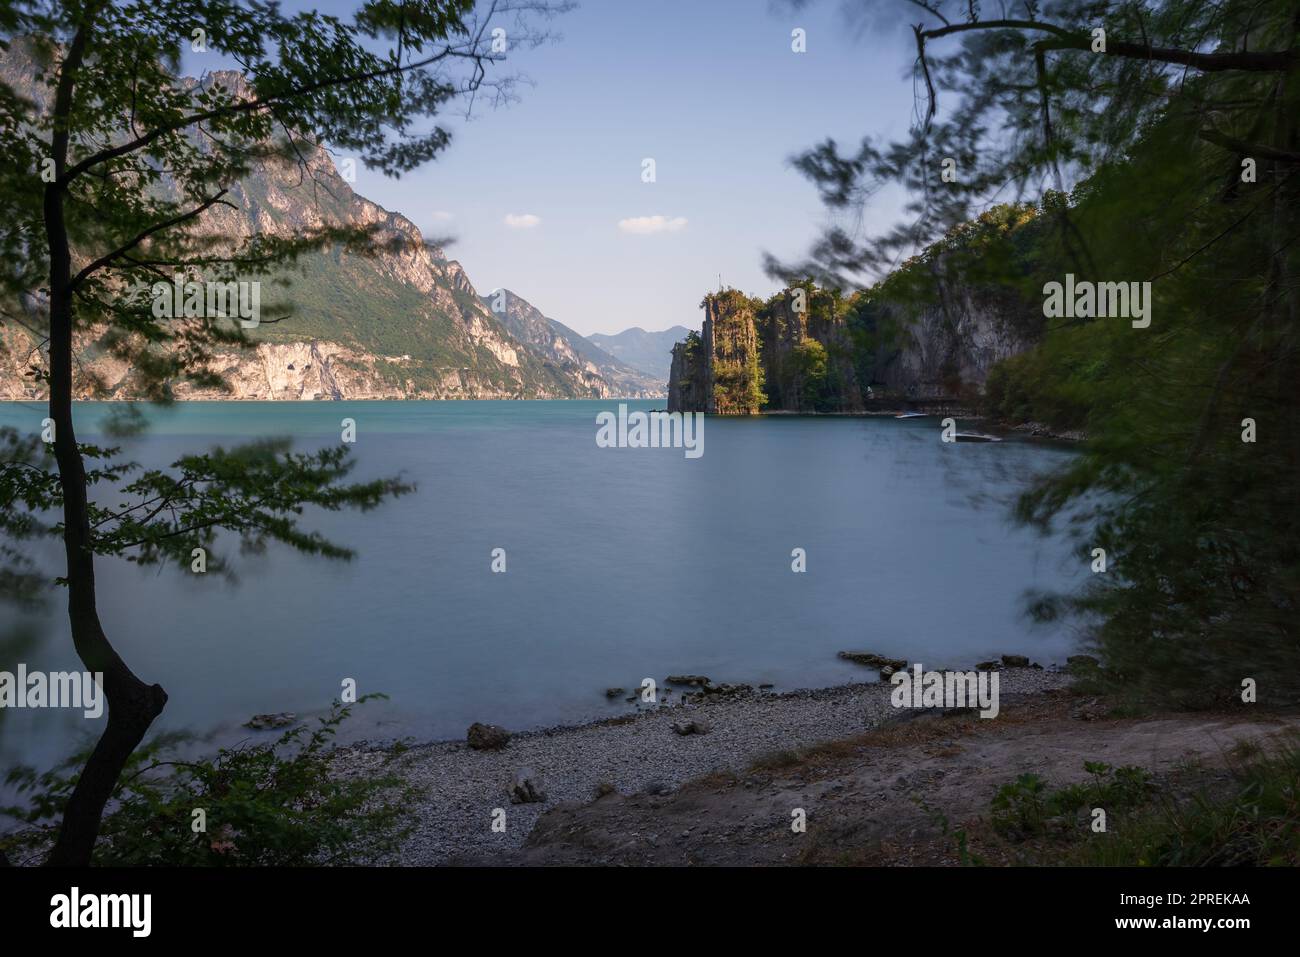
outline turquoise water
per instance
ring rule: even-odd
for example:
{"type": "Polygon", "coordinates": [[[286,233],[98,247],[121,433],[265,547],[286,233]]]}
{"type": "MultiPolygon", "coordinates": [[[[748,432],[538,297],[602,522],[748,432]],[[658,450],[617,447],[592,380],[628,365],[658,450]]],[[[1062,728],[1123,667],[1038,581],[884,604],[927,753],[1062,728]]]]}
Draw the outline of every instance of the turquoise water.
{"type": "MultiPolygon", "coordinates": [[[[476,719],[520,730],[617,714],[631,707],[603,690],[681,671],[786,689],[874,678],[874,673],[835,658],[840,649],[864,649],[937,666],[967,665],[1004,652],[1026,653],[1040,662],[1063,661],[1074,641],[1066,630],[1031,628],[1022,612],[1025,590],[1063,587],[1081,571],[1063,543],[1010,526],[1007,502],[1033,474],[1059,463],[1069,451],[1016,440],[995,444],[941,444],[937,419],[779,417],[707,420],[703,457],[688,460],[681,449],[597,448],[595,415],[618,401],[548,402],[189,403],[151,414],[151,430],[122,444],[129,458],[156,465],[188,452],[259,436],[290,435],[304,449],[337,442],[343,417],[356,420],[357,479],[397,473],[418,484],[418,492],[367,514],[311,515],[306,524],[359,551],[352,563],[312,559],[275,547],[263,555],[235,556],[240,582],[101,559],[97,576],[104,628],[141,678],[163,684],[171,698],[158,728],[186,728],[228,740],[253,713],[323,711],[347,677],[391,700],[365,706],[353,733],[367,737],[457,738],[476,719]],[[506,549],[507,573],[490,571],[492,549],[506,549]],[[807,552],[807,573],[791,573],[791,550],[807,552]]],[[[16,761],[43,764],[85,738],[95,724],[66,712],[11,712],[0,721],[0,768],[16,761]]],[[[25,622],[34,631],[27,645],[0,645],[0,669],[77,669],[58,596],[50,613],[25,622]]],[[[0,403],[0,424],[39,431],[43,407],[0,403]]],[[[117,443],[99,436],[106,406],[79,406],[79,439],[117,443]]],[[[0,635],[13,634],[14,612],[5,610],[0,635]]],[[[58,552],[52,543],[40,552],[55,570],[58,552]]],[[[643,411],[662,402],[628,402],[643,411]]]]}

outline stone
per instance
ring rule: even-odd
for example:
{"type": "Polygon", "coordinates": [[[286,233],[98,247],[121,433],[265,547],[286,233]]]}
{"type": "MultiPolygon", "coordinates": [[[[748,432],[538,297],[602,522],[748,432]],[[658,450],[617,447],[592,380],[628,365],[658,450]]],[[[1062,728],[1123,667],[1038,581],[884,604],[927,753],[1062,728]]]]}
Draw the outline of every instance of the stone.
{"type": "Polygon", "coordinates": [[[699,675],[671,675],[666,678],[666,683],[682,685],[703,687],[712,683],[708,677],[699,675]]]}
{"type": "Polygon", "coordinates": [[[752,686],[745,684],[714,684],[711,682],[702,686],[701,691],[704,695],[737,696],[747,694],[753,691],[752,686]]]}
{"type": "Polygon", "coordinates": [[[611,699],[617,697],[626,693],[626,689],[619,687],[612,687],[605,690],[605,697],[611,699]]]}
{"type": "Polygon", "coordinates": [[[1100,703],[1098,699],[1094,698],[1085,702],[1077,708],[1072,711],[1071,716],[1074,720],[1089,721],[1089,722],[1103,719],[1106,715],[1104,707],[1100,703]]]}
{"type": "Polygon", "coordinates": [[[682,736],[708,733],[708,727],[705,723],[695,720],[686,720],[679,722],[674,722],[670,725],[673,731],[682,736]]]}
{"type": "Polygon", "coordinates": [[[506,747],[510,739],[510,734],[501,727],[474,722],[467,730],[467,743],[470,748],[476,750],[500,750],[506,747]]]}
{"type": "Polygon", "coordinates": [[[545,802],[546,795],[537,772],[530,768],[525,767],[516,771],[512,780],[510,795],[511,803],[516,804],[545,802]]]}
{"type": "Polygon", "coordinates": [[[907,668],[907,662],[902,659],[892,659],[877,654],[864,652],[841,651],[837,654],[839,658],[869,667],[880,669],[887,666],[897,671],[907,668]]]}
{"type": "Polygon", "coordinates": [[[284,728],[293,724],[297,718],[295,713],[284,713],[262,714],[253,716],[244,726],[254,730],[264,730],[284,728]]]}

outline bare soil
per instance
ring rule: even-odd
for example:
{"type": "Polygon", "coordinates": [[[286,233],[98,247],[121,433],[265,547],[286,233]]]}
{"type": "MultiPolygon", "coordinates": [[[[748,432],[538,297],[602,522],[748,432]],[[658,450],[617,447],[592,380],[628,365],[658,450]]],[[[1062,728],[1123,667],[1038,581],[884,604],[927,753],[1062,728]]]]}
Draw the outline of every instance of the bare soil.
{"type": "Polygon", "coordinates": [[[1263,745],[1300,733],[1300,716],[1236,713],[1159,715],[1140,718],[1107,718],[1068,689],[1006,698],[999,720],[985,721],[970,713],[913,712],[863,735],[766,757],[742,772],[721,772],[691,781],[668,793],[608,794],[590,802],[560,804],[542,815],[522,846],[472,863],[535,865],[770,865],[793,864],[952,865],[962,862],[952,833],[964,828],[985,863],[1028,863],[1034,849],[997,840],[988,825],[989,804],[1001,786],[1030,771],[1056,787],[1087,780],[1084,761],[1139,766],[1185,790],[1221,781],[1234,750],[1263,745]],[[799,809],[806,815],[806,833],[796,832],[791,826],[799,809]]]}

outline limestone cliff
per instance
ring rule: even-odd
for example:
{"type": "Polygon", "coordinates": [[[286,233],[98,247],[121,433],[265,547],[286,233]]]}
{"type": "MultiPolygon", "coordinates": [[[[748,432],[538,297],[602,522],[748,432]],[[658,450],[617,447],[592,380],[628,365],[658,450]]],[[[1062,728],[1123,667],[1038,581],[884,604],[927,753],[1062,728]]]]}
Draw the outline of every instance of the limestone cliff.
{"type": "Polygon", "coordinates": [[[668,389],[670,410],[747,414],[763,411],[854,413],[879,405],[894,407],[911,402],[934,402],[971,407],[977,405],[991,369],[1000,361],[1031,348],[1042,335],[1042,314],[1009,292],[937,280],[925,300],[904,300],[863,294],[841,303],[836,295],[810,286],[784,290],[763,304],[732,291],[706,298],[704,328],[674,346],[668,389]],[[757,355],[757,376],[750,361],[757,355]]]}
{"type": "Polygon", "coordinates": [[[998,362],[1029,349],[1042,337],[1042,315],[1013,295],[977,286],[964,286],[943,281],[935,283],[935,301],[925,305],[878,302],[871,320],[871,330],[881,335],[870,366],[874,390],[917,399],[973,400],[982,393],[990,371],[998,362]]]}
{"type": "Polygon", "coordinates": [[[796,287],[781,292],[758,311],[757,328],[761,344],[768,409],[796,412],[863,412],[863,396],[853,358],[852,343],[845,318],[835,308],[822,308],[825,295],[809,288],[796,287]]]}
{"type": "Polygon", "coordinates": [[[673,348],[669,387],[669,410],[752,415],[764,410],[803,412],[823,411],[862,412],[863,402],[846,322],[833,310],[809,309],[809,289],[784,290],[765,303],[729,289],[706,297],[702,305],[706,313],[701,333],[693,334],[673,348]]]}
{"type": "Polygon", "coordinates": [[[763,369],[753,301],[736,290],[726,290],[706,297],[702,305],[706,313],[701,334],[697,337],[693,334],[673,348],[668,394],[668,411],[703,411],[708,413],[741,415],[756,414],[767,400],[763,392],[763,369]]]}

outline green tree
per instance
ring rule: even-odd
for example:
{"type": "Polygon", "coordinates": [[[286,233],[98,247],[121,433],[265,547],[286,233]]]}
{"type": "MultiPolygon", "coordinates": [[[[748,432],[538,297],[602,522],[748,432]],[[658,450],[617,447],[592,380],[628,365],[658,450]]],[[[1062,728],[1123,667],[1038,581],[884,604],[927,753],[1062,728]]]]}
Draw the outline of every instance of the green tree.
{"type": "Polygon", "coordinates": [[[792,349],[792,360],[795,384],[801,399],[801,405],[809,409],[816,409],[827,377],[827,349],[817,339],[807,338],[792,349]]]}
{"type": "Polygon", "coordinates": [[[451,138],[434,117],[458,97],[509,97],[510,78],[488,78],[504,54],[492,38],[493,25],[508,16],[512,46],[544,38],[525,21],[559,9],[527,0],[497,0],[479,11],[471,0],[365,0],[350,19],[309,11],[288,14],[270,0],[3,0],[0,10],[5,52],[28,56],[35,74],[31,92],[0,82],[0,141],[7,159],[0,173],[0,245],[7,320],[29,325],[46,346],[32,373],[48,386],[54,463],[35,440],[9,435],[0,480],[4,530],[19,537],[53,533],[64,543],[69,622],[77,653],[88,670],[103,673],[108,723],[69,795],[50,864],[88,863],[106,803],[120,774],[167,700],[162,688],[139,679],[110,643],[96,610],[95,558],[109,554],[147,563],[188,560],[193,547],[211,546],[220,530],[256,547],[275,540],[312,554],[346,558],[349,550],[299,526],[304,507],[368,509],[409,487],[394,479],[347,483],[351,463],[344,448],[297,454],[283,441],[183,457],[169,469],[140,471],[110,450],[77,442],[73,407],[75,352],[86,335],[131,364],[154,398],[165,402],[179,379],[213,380],[205,362],[214,346],[249,343],[234,320],[211,316],[179,322],[153,315],[150,286],[179,277],[226,283],[272,274],[306,253],[333,247],[366,253],[387,241],[373,228],[321,228],[233,243],[200,227],[210,214],[233,204],[231,189],[258,161],[304,164],[302,146],[327,143],[392,176],[434,158],[451,138]],[[181,44],[192,42],[201,28],[207,48],[240,65],[242,83],[187,82],[179,77],[181,44]],[[98,484],[115,490],[97,501],[88,494],[98,484]]]}
{"type": "MultiPolygon", "coordinates": [[[[848,152],[829,139],[796,160],[833,209],[852,209],[888,183],[901,184],[913,196],[906,221],[876,236],[829,230],[804,264],[767,263],[778,276],[813,274],[836,286],[867,280],[975,219],[991,196],[1016,194],[1037,208],[1041,227],[1025,232],[1034,263],[1055,278],[1152,283],[1151,324],[1139,330],[1123,319],[1053,319],[1034,354],[1011,361],[989,384],[995,401],[1085,427],[1090,441],[1070,465],[1036,485],[1018,506],[1019,517],[1045,527],[1069,517],[1083,559],[1104,547],[1109,567],[1072,596],[1039,596],[1034,606],[1041,615],[1080,612],[1105,656],[1109,678],[1141,699],[1198,702],[1236,698],[1243,678],[1255,678],[1274,703],[1300,696],[1300,519],[1294,506],[1300,486],[1298,268],[1297,199],[1300,192],[1300,24],[1294,0],[1123,0],[1119,2],[1026,2],[989,17],[976,2],[899,2],[918,22],[912,27],[922,114],[905,141],[885,144],[868,139],[848,152]]],[[[982,276],[1023,290],[1025,274],[1009,268],[982,276]]],[[[959,281],[970,264],[941,254],[941,270],[959,281]]]]}

